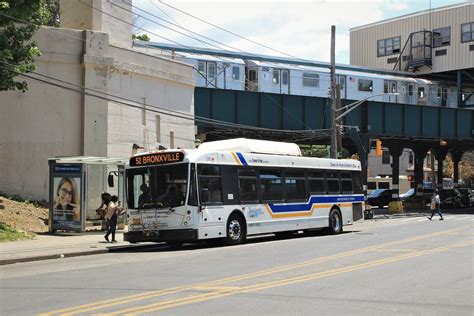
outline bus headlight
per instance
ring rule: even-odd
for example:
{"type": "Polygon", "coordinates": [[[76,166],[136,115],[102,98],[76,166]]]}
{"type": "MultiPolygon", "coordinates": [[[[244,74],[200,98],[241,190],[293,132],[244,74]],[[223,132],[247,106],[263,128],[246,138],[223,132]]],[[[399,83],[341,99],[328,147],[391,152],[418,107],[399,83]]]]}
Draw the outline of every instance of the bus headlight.
{"type": "Polygon", "coordinates": [[[191,219],[191,216],[187,216],[186,219],[188,221],[192,220],[191,219]]]}

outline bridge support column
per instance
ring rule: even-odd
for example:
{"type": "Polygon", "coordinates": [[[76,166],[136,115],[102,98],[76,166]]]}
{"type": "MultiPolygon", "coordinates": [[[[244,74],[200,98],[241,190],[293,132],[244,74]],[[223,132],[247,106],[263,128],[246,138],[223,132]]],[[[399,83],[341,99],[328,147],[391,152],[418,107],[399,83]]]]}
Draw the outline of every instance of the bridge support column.
{"type": "Polygon", "coordinates": [[[451,152],[452,157],[454,166],[453,165],[454,171],[454,183],[457,184],[459,180],[459,163],[465,151],[455,150],[451,152]]]}
{"type": "Polygon", "coordinates": [[[403,212],[403,207],[400,201],[399,196],[399,160],[400,156],[403,150],[403,147],[399,141],[388,140],[390,141],[384,141],[384,144],[388,147],[390,155],[392,156],[392,198],[389,204],[389,213],[399,213],[403,212]]]}
{"type": "Polygon", "coordinates": [[[422,193],[424,176],[424,172],[423,168],[424,164],[424,160],[426,156],[428,148],[424,145],[417,144],[412,147],[412,150],[414,151],[415,157],[414,166],[414,170],[415,190],[417,195],[423,194],[422,193]]]}
{"type": "Polygon", "coordinates": [[[443,187],[443,175],[444,161],[446,157],[448,150],[444,148],[438,147],[432,150],[433,154],[434,153],[437,160],[437,188],[440,189],[443,187]]]}

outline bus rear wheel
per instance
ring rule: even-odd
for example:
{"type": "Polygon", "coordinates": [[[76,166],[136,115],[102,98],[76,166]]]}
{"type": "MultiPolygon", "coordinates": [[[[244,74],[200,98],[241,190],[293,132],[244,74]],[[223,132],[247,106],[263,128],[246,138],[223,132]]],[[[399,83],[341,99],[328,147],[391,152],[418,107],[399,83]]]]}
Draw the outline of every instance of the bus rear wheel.
{"type": "Polygon", "coordinates": [[[241,243],[245,241],[246,237],[246,232],[244,220],[243,221],[242,217],[236,214],[232,214],[229,219],[227,223],[226,230],[226,244],[229,245],[236,245],[241,243]]]}
{"type": "Polygon", "coordinates": [[[329,214],[329,223],[328,232],[331,234],[338,234],[342,232],[342,217],[340,211],[336,209],[332,209],[329,214]]]}

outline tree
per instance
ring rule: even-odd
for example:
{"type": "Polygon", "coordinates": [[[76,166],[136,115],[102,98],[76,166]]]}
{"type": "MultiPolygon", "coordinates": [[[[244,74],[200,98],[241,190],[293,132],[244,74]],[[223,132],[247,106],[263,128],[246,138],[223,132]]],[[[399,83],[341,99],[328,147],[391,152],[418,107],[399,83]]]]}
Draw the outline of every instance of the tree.
{"type": "Polygon", "coordinates": [[[150,41],[150,37],[146,34],[139,35],[133,34],[132,34],[132,39],[135,40],[135,39],[143,41],[150,41]]]}
{"type": "Polygon", "coordinates": [[[42,54],[41,53],[35,42],[31,41],[31,37],[40,25],[50,25],[55,26],[59,20],[59,8],[57,0],[12,0],[4,1],[0,0],[0,34],[0,91],[17,89],[24,92],[28,89],[28,85],[26,81],[19,81],[15,78],[21,74],[35,71],[34,59],[42,54]]]}

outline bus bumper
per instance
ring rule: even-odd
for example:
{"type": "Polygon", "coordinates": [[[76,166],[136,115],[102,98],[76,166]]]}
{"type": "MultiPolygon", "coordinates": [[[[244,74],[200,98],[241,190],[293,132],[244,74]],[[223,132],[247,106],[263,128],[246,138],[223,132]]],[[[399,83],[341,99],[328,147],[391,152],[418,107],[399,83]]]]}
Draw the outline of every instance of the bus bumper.
{"type": "Polygon", "coordinates": [[[194,241],[198,239],[198,229],[181,229],[179,230],[165,230],[145,232],[141,231],[131,231],[124,233],[124,241],[127,241],[131,243],[142,242],[156,242],[179,241],[194,241]]]}

